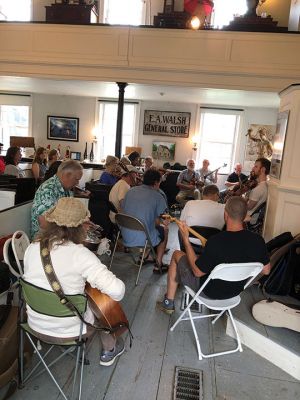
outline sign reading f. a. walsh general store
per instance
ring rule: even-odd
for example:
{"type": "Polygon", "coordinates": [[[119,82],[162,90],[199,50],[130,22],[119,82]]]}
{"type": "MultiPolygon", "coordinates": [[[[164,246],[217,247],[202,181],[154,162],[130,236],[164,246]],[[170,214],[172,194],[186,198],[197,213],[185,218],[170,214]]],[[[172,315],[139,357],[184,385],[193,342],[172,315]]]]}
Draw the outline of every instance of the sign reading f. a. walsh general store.
{"type": "Polygon", "coordinates": [[[158,135],[162,136],[183,137],[188,137],[189,135],[190,121],[191,113],[187,112],[158,111],[152,110],[145,110],[144,115],[144,120],[143,135],[158,135]]]}

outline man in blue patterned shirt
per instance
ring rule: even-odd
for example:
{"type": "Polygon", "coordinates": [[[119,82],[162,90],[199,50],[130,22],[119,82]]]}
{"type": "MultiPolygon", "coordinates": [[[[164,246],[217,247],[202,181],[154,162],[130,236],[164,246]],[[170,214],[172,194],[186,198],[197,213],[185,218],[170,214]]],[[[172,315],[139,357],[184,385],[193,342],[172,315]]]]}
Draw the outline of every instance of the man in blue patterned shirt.
{"type": "Polygon", "coordinates": [[[36,192],[31,211],[31,237],[34,238],[40,228],[44,227],[46,222],[43,216],[44,212],[46,211],[56,204],[59,199],[63,197],[70,197],[71,193],[70,190],[78,184],[83,174],[83,169],[80,163],[74,160],[70,160],[62,163],[59,167],[56,174],[41,185],[36,192]]]}

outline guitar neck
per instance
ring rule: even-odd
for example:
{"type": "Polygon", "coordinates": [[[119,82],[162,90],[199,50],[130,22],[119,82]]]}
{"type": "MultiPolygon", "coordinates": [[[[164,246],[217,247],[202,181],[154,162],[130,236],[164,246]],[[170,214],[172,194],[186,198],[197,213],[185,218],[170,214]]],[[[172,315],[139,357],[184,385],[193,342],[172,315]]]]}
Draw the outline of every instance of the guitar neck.
{"type": "MultiPolygon", "coordinates": [[[[187,227],[190,233],[192,234],[201,241],[203,247],[204,246],[206,245],[207,239],[201,235],[192,228],[191,227],[187,227]]],[[[171,215],[162,215],[162,217],[167,219],[171,222],[175,222],[177,225],[180,221],[179,220],[175,218],[170,216],[171,215]]]]}

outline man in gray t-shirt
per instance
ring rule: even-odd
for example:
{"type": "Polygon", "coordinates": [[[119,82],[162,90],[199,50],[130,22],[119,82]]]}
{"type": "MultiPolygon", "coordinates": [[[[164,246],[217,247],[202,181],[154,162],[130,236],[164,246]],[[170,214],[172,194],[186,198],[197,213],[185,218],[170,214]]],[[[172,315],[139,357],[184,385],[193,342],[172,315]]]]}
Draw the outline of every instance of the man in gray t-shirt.
{"type": "Polygon", "coordinates": [[[189,200],[189,197],[195,199],[200,199],[200,193],[196,185],[200,183],[200,177],[199,173],[195,171],[195,162],[192,158],[187,161],[187,169],[183,170],[179,175],[177,181],[177,185],[180,190],[176,197],[177,202],[183,205],[189,200]]]}

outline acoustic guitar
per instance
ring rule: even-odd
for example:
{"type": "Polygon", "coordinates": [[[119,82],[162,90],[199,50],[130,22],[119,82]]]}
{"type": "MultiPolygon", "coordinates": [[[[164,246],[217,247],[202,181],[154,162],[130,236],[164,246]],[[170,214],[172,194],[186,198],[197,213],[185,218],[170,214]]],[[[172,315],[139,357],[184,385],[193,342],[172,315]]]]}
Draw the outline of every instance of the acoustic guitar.
{"type": "MultiPolygon", "coordinates": [[[[204,247],[207,241],[207,239],[201,235],[192,228],[188,226],[189,227],[187,227],[190,233],[200,240],[203,247],[204,247]]],[[[179,222],[182,222],[177,219],[173,217],[168,214],[162,214],[161,217],[170,221],[170,222],[174,222],[178,225],[179,222]]]]}
{"type": "Polygon", "coordinates": [[[102,326],[108,328],[112,329],[115,336],[120,336],[124,332],[129,329],[129,324],[126,316],[119,302],[113,300],[107,295],[103,293],[99,290],[90,286],[90,284],[86,283],[85,290],[88,300],[89,305],[96,318],[100,321],[102,326]]]}

